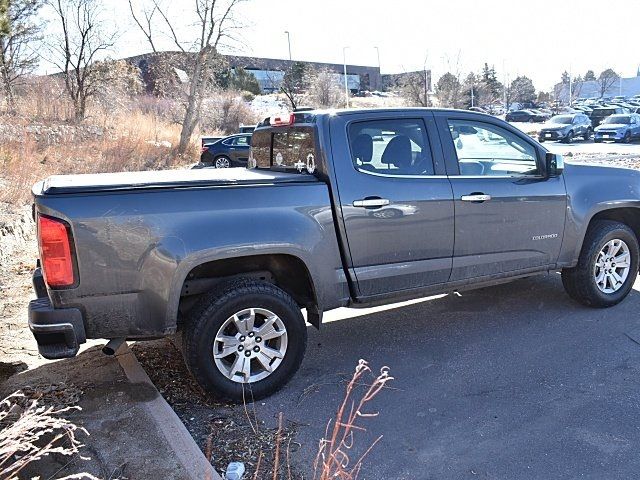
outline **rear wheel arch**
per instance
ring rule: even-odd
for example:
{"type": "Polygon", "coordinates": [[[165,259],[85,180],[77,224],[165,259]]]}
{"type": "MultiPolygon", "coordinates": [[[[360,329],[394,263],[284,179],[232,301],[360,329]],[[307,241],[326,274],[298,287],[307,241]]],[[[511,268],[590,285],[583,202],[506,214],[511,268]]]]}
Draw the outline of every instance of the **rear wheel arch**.
{"type": "Polygon", "coordinates": [[[319,328],[320,319],[313,318],[312,313],[320,314],[318,310],[318,301],[315,287],[311,273],[307,265],[300,257],[290,254],[261,254],[247,256],[223,258],[200,262],[189,269],[175,285],[177,292],[172,295],[175,299],[171,313],[175,322],[180,317],[185,317],[197,302],[199,298],[233,279],[247,278],[272,283],[277,286],[291,296],[301,308],[306,308],[310,316],[309,321],[319,328]]]}

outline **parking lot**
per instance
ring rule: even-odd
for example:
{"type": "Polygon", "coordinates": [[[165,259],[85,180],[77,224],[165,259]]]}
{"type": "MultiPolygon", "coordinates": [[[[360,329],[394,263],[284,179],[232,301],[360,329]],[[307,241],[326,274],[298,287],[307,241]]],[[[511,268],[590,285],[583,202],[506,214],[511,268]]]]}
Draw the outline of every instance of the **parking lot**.
{"type": "MultiPolygon", "coordinates": [[[[608,310],[587,309],[571,301],[563,291],[559,275],[553,274],[525,279],[496,287],[427,299],[416,303],[363,310],[343,309],[330,313],[320,332],[309,326],[308,352],[299,373],[280,393],[255,404],[255,418],[274,428],[278,412],[283,412],[287,424],[296,426],[290,463],[296,475],[313,476],[312,463],[328,420],[333,417],[344,392],[345,381],[360,358],[366,359],[374,370],[387,365],[395,379],[372,405],[381,415],[365,421],[368,432],[356,434],[354,450],[362,452],[377,435],[384,436],[367,458],[361,478],[444,479],[634,478],[640,466],[636,448],[640,444],[638,374],[640,367],[640,281],[625,302],[608,310]]],[[[184,402],[183,396],[176,409],[203,447],[208,428],[218,429],[223,419],[234,416],[236,424],[254,416],[237,407],[184,402]]],[[[257,452],[238,459],[255,463],[257,452]]]]}

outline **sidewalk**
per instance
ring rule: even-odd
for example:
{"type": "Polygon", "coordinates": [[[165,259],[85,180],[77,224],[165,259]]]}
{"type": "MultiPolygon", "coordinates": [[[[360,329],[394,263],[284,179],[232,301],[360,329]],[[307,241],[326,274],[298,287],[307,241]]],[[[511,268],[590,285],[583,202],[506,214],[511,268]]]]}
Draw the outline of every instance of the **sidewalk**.
{"type": "Polygon", "coordinates": [[[107,479],[123,478],[132,479],[220,479],[199,449],[184,426],[150,381],[129,349],[124,345],[115,357],[106,357],[96,346],[82,352],[76,358],[47,363],[13,376],[0,386],[2,398],[16,390],[28,388],[46,392],[56,403],[64,405],[78,404],[83,410],[69,412],[67,419],[87,429],[90,435],[79,434],[78,438],[85,445],[81,450],[82,456],[90,459],[60,457],[56,459],[52,456],[35,463],[30,471],[24,473],[24,479],[37,475],[43,478],[56,478],[79,473],[89,473],[97,477],[107,479]]]}

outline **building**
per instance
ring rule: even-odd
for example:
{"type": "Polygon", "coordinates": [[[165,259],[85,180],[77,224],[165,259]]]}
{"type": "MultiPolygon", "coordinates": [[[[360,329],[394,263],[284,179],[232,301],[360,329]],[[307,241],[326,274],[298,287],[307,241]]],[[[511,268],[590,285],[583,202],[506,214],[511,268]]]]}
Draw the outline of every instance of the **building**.
{"type": "MultiPolygon", "coordinates": [[[[260,58],[256,57],[234,56],[227,55],[226,58],[231,68],[241,67],[255,76],[264,92],[271,92],[279,90],[285,72],[291,68],[292,64],[297,63],[303,64],[307,67],[318,70],[328,70],[334,72],[342,85],[344,84],[344,65],[340,64],[304,61],[260,58]]],[[[382,90],[382,78],[379,67],[352,65],[347,64],[347,85],[352,94],[364,90],[382,90]]]]}
{"type": "MultiPolygon", "coordinates": [[[[279,90],[285,73],[296,63],[301,63],[307,67],[319,70],[324,69],[334,72],[341,85],[344,85],[344,65],[340,64],[252,57],[225,55],[229,68],[233,69],[241,67],[255,76],[263,92],[268,93],[279,90]]],[[[159,91],[156,87],[160,82],[159,75],[169,73],[173,80],[162,79],[163,82],[172,81],[184,84],[187,75],[188,66],[193,54],[180,52],[156,52],[130,57],[125,60],[139,68],[146,85],[148,91],[159,91]]],[[[365,90],[381,90],[383,86],[382,78],[379,67],[351,65],[346,65],[348,89],[353,93],[365,90]]]]}
{"type": "MultiPolygon", "coordinates": [[[[636,95],[640,95],[640,74],[634,77],[620,78],[613,80],[604,93],[605,94],[601,94],[601,84],[597,80],[593,81],[587,81],[573,82],[571,86],[571,95],[573,100],[580,99],[621,96],[630,97],[636,95]]],[[[555,95],[557,100],[563,103],[569,103],[569,84],[559,83],[554,88],[555,95]]]]}

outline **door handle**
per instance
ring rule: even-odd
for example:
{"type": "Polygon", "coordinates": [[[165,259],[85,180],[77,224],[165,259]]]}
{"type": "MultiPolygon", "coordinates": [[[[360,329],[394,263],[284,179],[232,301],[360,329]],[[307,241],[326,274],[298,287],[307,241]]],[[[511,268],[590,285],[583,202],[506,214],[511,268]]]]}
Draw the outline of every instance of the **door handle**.
{"type": "Polygon", "coordinates": [[[355,207],[369,208],[386,206],[390,204],[390,202],[388,199],[378,198],[367,198],[359,200],[354,200],[352,204],[355,207]]]}
{"type": "Polygon", "coordinates": [[[468,195],[463,195],[461,198],[462,201],[471,202],[484,202],[490,200],[491,200],[491,196],[487,194],[472,194],[468,195]]]}

